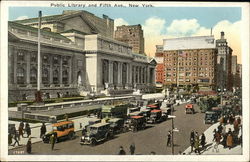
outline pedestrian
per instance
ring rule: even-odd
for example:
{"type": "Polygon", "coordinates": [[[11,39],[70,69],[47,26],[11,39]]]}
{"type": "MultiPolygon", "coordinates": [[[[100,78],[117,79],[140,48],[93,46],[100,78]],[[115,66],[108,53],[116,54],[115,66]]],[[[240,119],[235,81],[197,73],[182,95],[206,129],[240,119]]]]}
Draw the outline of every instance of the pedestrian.
{"type": "Polygon", "coordinates": [[[227,144],[227,134],[225,134],[227,133],[223,134],[223,138],[222,142],[223,148],[226,148],[227,144]]]}
{"type": "Polygon", "coordinates": [[[42,125],[40,129],[40,138],[41,138],[45,135],[46,131],[46,127],[45,123],[42,123],[42,125]]]}
{"type": "Polygon", "coordinates": [[[224,123],[224,116],[222,116],[219,121],[221,125],[222,124],[224,123]]]}
{"type": "Polygon", "coordinates": [[[20,123],[18,130],[19,134],[19,138],[20,136],[24,137],[23,134],[23,128],[20,123]]]}
{"type": "Polygon", "coordinates": [[[235,120],[233,124],[234,126],[234,131],[237,132],[239,131],[239,125],[237,120],[235,120]]]}
{"type": "Polygon", "coordinates": [[[133,155],[134,155],[135,151],[135,144],[133,142],[130,146],[130,154],[133,155]]]}
{"type": "Polygon", "coordinates": [[[232,134],[231,128],[229,128],[229,130],[227,134],[232,134]]]}
{"type": "Polygon", "coordinates": [[[227,145],[229,148],[230,150],[232,148],[233,144],[233,138],[231,132],[229,135],[228,133],[227,140],[227,145]]]}
{"type": "Polygon", "coordinates": [[[26,146],[26,150],[28,154],[31,154],[32,147],[31,138],[30,136],[29,138],[26,146]]]}
{"type": "Polygon", "coordinates": [[[221,124],[219,124],[219,126],[217,128],[218,132],[221,133],[222,133],[222,130],[223,128],[221,124]]]}
{"type": "Polygon", "coordinates": [[[168,131],[167,140],[167,146],[171,146],[171,133],[172,132],[168,131]]]}
{"type": "Polygon", "coordinates": [[[15,141],[13,145],[11,146],[15,147],[16,142],[17,143],[19,147],[20,145],[18,140],[18,136],[19,136],[16,130],[15,129],[14,135],[14,139],[15,141]]]}
{"type": "Polygon", "coordinates": [[[191,152],[192,154],[194,146],[195,142],[195,139],[193,138],[190,139],[191,152]]]}
{"type": "Polygon", "coordinates": [[[22,120],[19,125],[19,134],[22,135],[23,138],[24,130],[24,124],[22,120]],[[21,134],[20,131],[20,130],[22,130],[21,134]]]}
{"type": "Polygon", "coordinates": [[[11,145],[12,143],[12,139],[13,137],[11,133],[8,133],[8,145],[11,145]]]}
{"type": "Polygon", "coordinates": [[[216,137],[216,132],[217,132],[215,128],[213,131],[213,140],[211,141],[215,141],[216,137]]]}
{"type": "Polygon", "coordinates": [[[54,150],[55,141],[55,137],[56,138],[54,134],[53,133],[50,137],[51,149],[52,150],[54,150]]]}
{"type": "Polygon", "coordinates": [[[26,130],[29,125],[30,124],[26,122],[25,125],[24,130],[24,134],[27,133],[26,130]]]}
{"type": "Polygon", "coordinates": [[[28,139],[31,134],[31,129],[29,124],[27,122],[27,124],[25,128],[27,135],[27,137],[28,139]]]}
{"type": "Polygon", "coordinates": [[[190,141],[194,139],[195,133],[194,135],[194,130],[192,130],[190,134],[190,141]]]}
{"type": "Polygon", "coordinates": [[[119,149],[118,155],[126,155],[126,153],[123,148],[124,147],[120,146],[120,151],[119,149]]]}
{"type": "Polygon", "coordinates": [[[242,149],[242,135],[241,135],[238,140],[238,141],[241,146],[242,149]]]}
{"type": "Polygon", "coordinates": [[[221,138],[221,134],[217,131],[215,135],[215,140],[217,145],[221,144],[220,143],[221,138]]]}
{"type": "Polygon", "coordinates": [[[200,148],[199,150],[200,143],[198,135],[197,137],[196,135],[194,144],[195,152],[196,154],[198,152],[200,155],[200,148]]]}
{"type": "Polygon", "coordinates": [[[204,149],[206,142],[206,138],[203,132],[201,138],[201,143],[202,149],[204,149]]]}
{"type": "Polygon", "coordinates": [[[68,121],[68,115],[67,112],[64,116],[66,121],[68,121]]]}

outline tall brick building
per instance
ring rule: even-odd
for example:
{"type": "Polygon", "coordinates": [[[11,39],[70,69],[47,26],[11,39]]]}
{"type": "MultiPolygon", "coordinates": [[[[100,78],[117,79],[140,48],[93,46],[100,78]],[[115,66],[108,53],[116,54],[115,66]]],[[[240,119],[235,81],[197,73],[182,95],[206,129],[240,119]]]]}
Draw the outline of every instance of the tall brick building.
{"type": "MultiPolygon", "coordinates": [[[[161,46],[157,46],[157,51],[155,57],[163,57],[163,62],[165,70],[160,72],[165,73],[164,84],[171,85],[177,85],[181,86],[188,85],[197,85],[197,84],[201,87],[208,87],[211,89],[215,88],[216,84],[216,72],[217,54],[217,50],[215,45],[215,41],[213,36],[200,36],[196,37],[189,37],[170,39],[163,39],[163,47],[161,52],[161,46]]],[[[156,72],[158,77],[160,74],[156,72]]]]}
{"type": "Polygon", "coordinates": [[[132,25],[128,26],[122,25],[124,26],[118,26],[114,36],[117,40],[127,43],[131,46],[132,46],[132,52],[135,53],[140,54],[144,54],[144,42],[143,31],[141,26],[140,24],[138,25],[132,25]]]}
{"type": "Polygon", "coordinates": [[[156,70],[156,79],[155,77],[156,83],[160,83],[164,84],[165,82],[165,78],[166,80],[165,75],[166,77],[165,66],[164,61],[163,46],[161,45],[156,45],[156,48],[155,59],[157,63],[155,70],[156,70]]]}
{"type": "Polygon", "coordinates": [[[218,49],[217,62],[217,82],[218,88],[230,90],[232,87],[232,74],[231,69],[232,63],[231,58],[232,60],[232,54],[233,50],[228,46],[228,43],[226,39],[225,40],[225,36],[224,32],[221,32],[221,38],[217,40],[216,41],[216,48],[218,49]]]}

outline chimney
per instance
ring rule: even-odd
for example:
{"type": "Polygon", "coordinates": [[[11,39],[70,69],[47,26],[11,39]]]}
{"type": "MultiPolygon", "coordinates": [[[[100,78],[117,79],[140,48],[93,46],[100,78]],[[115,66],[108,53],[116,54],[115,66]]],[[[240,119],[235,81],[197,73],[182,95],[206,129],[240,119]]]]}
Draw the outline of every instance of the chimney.
{"type": "Polygon", "coordinates": [[[224,39],[224,32],[222,30],[221,35],[221,39],[224,39]]]}

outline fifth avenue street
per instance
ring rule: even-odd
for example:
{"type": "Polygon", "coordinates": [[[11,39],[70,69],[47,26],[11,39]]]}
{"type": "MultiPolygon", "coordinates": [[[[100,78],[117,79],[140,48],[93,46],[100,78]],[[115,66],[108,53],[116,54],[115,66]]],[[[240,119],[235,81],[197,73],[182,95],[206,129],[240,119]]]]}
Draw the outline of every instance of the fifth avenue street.
{"type": "MultiPolygon", "coordinates": [[[[134,133],[132,132],[122,133],[115,136],[114,139],[101,143],[96,146],[92,147],[87,145],[79,145],[80,140],[81,132],[77,132],[75,140],[66,140],[55,144],[55,149],[51,152],[51,145],[40,142],[32,144],[32,154],[61,154],[68,155],[79,154],[98,155],[96,154],[105,155],[116,155],[119,150],[119,146],[123,146],[127,154],[129,154],[129,147],[132,142],[134,142],[136,147],[135,154],[141,154],[146,155],[153,151],[157,154],[167,155],[171,155],[171,147],[167,147],[167,134],[170,129],[171,131],[171,120],[167,120],[159,124],[150,124],[147,129],[139,131],[134,133]]],[[[180,131],[174,133],[174,151],[177,155],[179,151],[183,152],[190,145],[189,140],[191,130],[198,131],[199,135],[207,129],[211,125],[204,125],[204,113],[200,113],[197,105],[195,105],[196,114],[185,114],[185,104],[181,104],[183,105],[175,106],[175,110],[174,114],[176,117],[174,120],[174,126],[180,131]]],[[[23,151],[26,155],[25,146],[15,149],[9,150],[9,154],[13,154],[13,152],[19,151],[23,151]]]]}

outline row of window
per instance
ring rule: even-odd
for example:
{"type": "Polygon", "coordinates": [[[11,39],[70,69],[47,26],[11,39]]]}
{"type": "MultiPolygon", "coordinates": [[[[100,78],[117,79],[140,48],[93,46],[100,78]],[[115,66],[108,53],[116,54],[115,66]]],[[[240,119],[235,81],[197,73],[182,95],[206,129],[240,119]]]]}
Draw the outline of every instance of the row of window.
{"type": "MultiPolygon", "coordinates": [[[[212,52],[208,54],[206,51],[206,53],[200,52],[201,53],[194,52],[188,53],[190,52],[185,52],[186,56],[198,55],[201,56],[213,55],[215,53],[212,52]]],[[[165,53],[166,58],[167,57],[176,56],[179,54],[177,53],[165,53]]]]}
{"type": "MultiPolygon", "coordinates": [[[[200,72],[199,71],[198,76],[202,77],[207,76],[212,76],[215,74],[212,72],[200,72]]],[[[191,76],[197,76],[197,73],[185,72],[187,73],[181,72],[177,75],[182,76],[188,76],[186,77],[191,76]]],[[[168,72],[167,74],[166,72],[166,76],[169,77],[174,76],[175,78],[177,74],[175,73],[168,72]]],[[[165,72],[163,75],[162,73],[158,73],[158,76],[164,75],[165,76],[165,72]]]]}
{"type": "MultiPolygon", "coordinates": [[[[212,68],[201,68],[203,67],[198,68],[194,68],[184,67],[186,68],[182,67],[179,67],[179,71],[193,71],[191,70],[197,71],[195,70],[204,71],[202,70],[209,71],[213,71],[214,70],[213,66],[212,68]]],[[[167,71],[171,71],[171,70],[175,71],[178,69],[176,68],[166,68],[167,71]]]]}
{"type": "MultiPolygon", "coordinates": [[[[17,56],[18,63],[19,62],[25,61],[26,57],[25,59],[25,55],[26,51],[18,51],[17,56]]],[[[38,62],[37,61],[37,53],[33,52],[32,52],[30,56],[30,61],[34,63],[38,62]]],[[[49,59],[50,59],[48,55],[43,55],[42,58],[42,62],[46,64],[49,64],[49,59]]],[[[59,56],[54,56],[50,58],[53,59],[53,64],[59,64],[59,61],[61,57],[59,56]]],[[[69,61],[70,57],[62,57],[63,61],[62,59],[62,64],[64,65],[68,65],[69,63],[69,61]]]]}
{"type": "Polygon", "coordinates": [[[131,53],[131,49],[129,48],[115,43],[102,40],[100,40],[100,48],[108,48],[110,50],[119,51],[117,52],[126,53],[131,53]]]}
{"type": "MultiPolygon", "coordinates": [[[[186,58],[182,57],[180,58],[179,56],[178,61],[186,61],[184,60],[188,61],[186,60],[193,61],[191,60],[197,61],[197,57],[184,57],[186,58]]],[[[208,60],[209,59],[211,60],[215,57],[212,56],[208,57],[206,56],[204,57],[199,57],[199,60],[208,60]]],[[[177,61],[177,57],[166,58],[165,56],[164,60],[167,61],[169,61],[174,60],[172,61],[177,61]]]]}
{"type": "MultiPolygon", "coordinates": [[[[16,75],[17,77],[17,84],[22,84],[26,83],[26,71],[22,68],[18,68],[17,71],[16,75]]],[[[37,82],[37,69],[33,68],[30,71],[30,83],[32,84],[36,84],[37,82]]],[[[43,69],[42,72],[42,83],[44,84],[48,84],[50,78],[48,69],[43,69]]],[[[62,73],[62,83],[64,84],[68,84],[69,76],[69,74],[67,70],[64,70],[62,73]]],[[[53,73],[52,78],[53,76],[53,84],[59,84],[59,72],[58,70],[54,70],[53,73]]]]}

